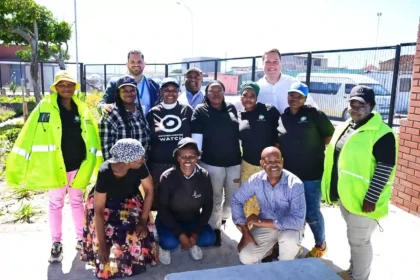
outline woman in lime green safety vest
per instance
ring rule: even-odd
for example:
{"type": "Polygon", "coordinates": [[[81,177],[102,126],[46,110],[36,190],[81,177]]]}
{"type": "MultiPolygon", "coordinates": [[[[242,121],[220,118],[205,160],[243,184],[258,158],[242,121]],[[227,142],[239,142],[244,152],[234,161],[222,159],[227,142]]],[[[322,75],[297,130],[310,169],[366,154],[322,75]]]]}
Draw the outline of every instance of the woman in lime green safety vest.
{"type": "Polygon", "coordinates": [[[66,193],[69,193],[69,201],[76,230],[77,241],[76,248],[80,249],[82,245],[84,220],[83,192],[89,183],[95,168],[101,163],[100,144],[97,126],[87,106],[76,97],[73,92],[81,87],[74,78],[66,71],[58,71],[55,76],[54,83],[50,86],[51,94],[43,99],[32,112],[20,133],[7,159],[6,170],[6,179],[9,186],[31,190],[49,190],[49,219],[53,245],[51,251],[50,262],[60,262],[64,256],[61,242],[62,236],[62,210],[66,193]]]}
{"type": "Polygon", "coordinates": [[[369,278],[373,254],[370,238],[378,225],[378,220],[388,215],[388,204],[391,194],[391,189],[395,174],[395,170],[397,149],[395,136],[391,128],[384,123],[380,114],[372,111],[376,104],[374,90],[366,86],[355,86],[351,91],[349,98],[348,114],[352,117],[341,126],[337,128],[326,151],[322,184],[322,192],[324,200],[329,203],[339,202],[341,211],[347,225],[347,236],[351,251],[350,268],[346,271],[340,272],[340,276],[345,279],[365,280],[369,278]]]}

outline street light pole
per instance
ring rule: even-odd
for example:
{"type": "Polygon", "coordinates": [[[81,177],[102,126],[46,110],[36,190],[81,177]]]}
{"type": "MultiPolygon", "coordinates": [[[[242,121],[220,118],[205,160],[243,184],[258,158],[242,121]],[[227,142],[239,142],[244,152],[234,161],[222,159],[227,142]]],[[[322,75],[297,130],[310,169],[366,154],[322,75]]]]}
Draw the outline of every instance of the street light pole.
{"type": "Polygon", "coordinates": [[[193,14],[190,8],[185,4],[180,2],[176,2],[177,4],[182,6],[186,8],[189,11],[191,20],[191,57],[194,57],[194,25],[193,14]]]}
{"type": "Polygon", "coordinates": [[[75,35],[76,53],[76,61],[77,75],[77,79],[80,83],[81,79],[80,74],[80,70],[78,56],[78,43],[77,26],[77,0],[74,0],[74,17],[75,31],[75,35]]]}
{"type": "Polygon", "coordinates": [[[376,42],[376,48],[378,45],[379,29],[380,19],[380,18],[382,15],[382,13],[380,12],[378,13],[377,14],[378,19],[377,22],[377,27],[376,42]]]}
{"type": "MultiPolygon", "coordinates": [[[[379,32],[379,28],[380,18],[382,15],[381,11],[380,13],[379,11],[377,14],[378,21],[377,19],[377,27],[376,38],[375,47],[378,47],[378,42],[379,32]]],[[[374,56],[374,64],[376,64],[376,59],[378,50],[376,48],[374,56]]]]}

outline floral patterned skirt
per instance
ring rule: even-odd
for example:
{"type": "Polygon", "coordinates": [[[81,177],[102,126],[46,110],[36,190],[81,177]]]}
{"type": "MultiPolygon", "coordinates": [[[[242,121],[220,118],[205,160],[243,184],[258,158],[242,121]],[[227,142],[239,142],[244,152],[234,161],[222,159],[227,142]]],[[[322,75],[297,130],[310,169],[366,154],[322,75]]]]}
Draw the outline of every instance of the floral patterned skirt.
{"type": "Polygon", "coordinates": [[[153,266],[157,264],[158,258],[155,241],[152,233],[149,232],[145,238],[140,240],[135,233],[135,227],[141,216],[143,204],[143,200],[140,195],[136,195],[130,198],[124,199],[119,199],[107,198],[104,212],[105,224],[105,236],[106,242],[110,249],[109,263],[104,265],[100,263],[98,254],[99,246],[97,235],[94,223],[93,192],[86,199],[85,221],[83,239],[83,248],[81,254],[81,260],[86,262],[95,267],[95,276],[101,279],[110,279],[135,275],[146,271],[146,263],[153,266]]]}
{"type": "MultiPolygon", "coordinates": [[[[254,174],[262,170],[260,166],[254,166],[243,160],[242,159],[241,166],[241,176],[240,174],[241,185],[245,182],[254,174]]],[[[244,206],[244,212],[246,217],[248,217],[252,214],[254,214],[259,215],[260,211],[260,207],[256,198],[256,196],[254,196],[246,202],[244,206]]]]}

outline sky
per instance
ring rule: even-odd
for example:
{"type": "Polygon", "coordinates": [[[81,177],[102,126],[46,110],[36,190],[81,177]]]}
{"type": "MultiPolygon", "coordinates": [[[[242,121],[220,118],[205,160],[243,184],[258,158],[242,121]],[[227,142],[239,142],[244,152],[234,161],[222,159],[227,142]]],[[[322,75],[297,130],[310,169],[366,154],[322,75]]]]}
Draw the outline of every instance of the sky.
{"type": "MultiPolygon", "coordinates": [[[[77,0],[77,19],[79,62],[88,63],[126,63],[126,53],[131,49],[140,49],[145,55],[146,64],[176,62],[192,55],[191,40],[191,16],[185,5],[190,8],[193,15],[193,56],[228,57],[255,56],[261,55],[264,50],[275,47],[284,53],[293,52],[366,47],[374,47],[376,43],[378,17],[376,13],[381,12],[378,36],[378,46],[385,46],[416,41],[420,14],[420,0],[260,0],[256,1],[244,0],[186,0],[180,5],[170,0],[77,0]]],[[[74,0],[35,0],[36,2],[49,8],[57,19],[74,23],[74,0]]],[[[70,61],[76,61],[75,32],[70,42],[70,61]]]]}

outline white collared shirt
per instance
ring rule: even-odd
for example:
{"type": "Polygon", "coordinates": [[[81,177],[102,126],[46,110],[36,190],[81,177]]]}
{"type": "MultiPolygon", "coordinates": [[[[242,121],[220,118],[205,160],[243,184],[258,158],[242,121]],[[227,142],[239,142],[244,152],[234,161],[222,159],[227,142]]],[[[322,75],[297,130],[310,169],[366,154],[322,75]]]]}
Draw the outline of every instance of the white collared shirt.
{"type": "MultiPolygon", "coordinates": [[[[260,87],[260,91],[258,97],[258,102],[265,104],[272,104],[278,109],[281,114],[283,114],[285,109],[289,107],[287,98],[288,96],[288,91],[293,83],[298,81],[297,79],[289,75],[281,74],[279,81],[272,85],[266,80],[265,76],[257,82],[260,87]]],[[[313,107],[318,108],[318,107],[310,95],[308,95],[307,99],[305,104],[310,105],[313,107]]]]}

